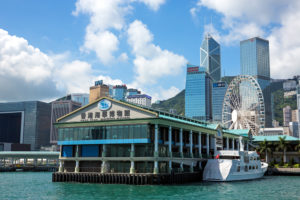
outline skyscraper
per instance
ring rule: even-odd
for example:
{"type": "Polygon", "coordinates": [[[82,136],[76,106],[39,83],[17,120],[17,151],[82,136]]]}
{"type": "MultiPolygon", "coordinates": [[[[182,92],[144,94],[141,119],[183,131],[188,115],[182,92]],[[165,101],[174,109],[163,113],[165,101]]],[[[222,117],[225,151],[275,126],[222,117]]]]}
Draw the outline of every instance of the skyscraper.
{"type": "Polygon", "coordinates": [[[240,42],[240,51],[241,73],[243,75],[250,75],[256,78],[263,92],[264,97],[265,109],[265,127],[272,127],[272,116],[271,103],[270,80],[270,74],[269,51],[269,42],[270,41],[256,37],[254,38],[248,39],[240,42]]]}
{"type": "Polygon", "coordinates": [[[227,86],[226,82],[214,82],[212,88],[212,117],[213,121],[217,122],[221,122],[222,120],[222,111],[224,98],[228,85],[227,86]]]}
{"type": "Polygon", "coordinates": [[[211,91],[212,81],[210,76],[207,72],[205,67],[200,67],[193,65],[187,64],[187,69],[185,97],[185,116],[201,120],[211,120],[212,109],[211,106],[211,91]]]}
{"type": "Polygon", "coordinates": [[[221,58],[220,50],[220,46],[214,39],[210,34],[206,34],[206,35],[201,45],[200,50],[200,66],[201,66],[205,67],[207,72],[209,73],[211,77],[213,82],[215,82],[220,81],[221,77],[221,71],[220,56],[221,58]]]}
{"type": "Polygon", "coordinates": [[[125,100],[126,95],[127,91],[127,86],[125,85],[117,85],[113,87],[113,95],[112,97],[117,100],[125,100]]]}
{"type": "Polygon", "coordinates": [[[90,102],[92,102],[102,97],[108,97],[109,95],[109,86],[105,85],[101,79],[100,81],[96,81],[94,86],[90,87],[89,103],[90,102]]]}
{"type": "Polygon", "coordinates": [[[292,111],[290,106],[287,106],[283,108],[283,126],[289,126],[289,122],[291,122],[292,115],[292,111]]]}

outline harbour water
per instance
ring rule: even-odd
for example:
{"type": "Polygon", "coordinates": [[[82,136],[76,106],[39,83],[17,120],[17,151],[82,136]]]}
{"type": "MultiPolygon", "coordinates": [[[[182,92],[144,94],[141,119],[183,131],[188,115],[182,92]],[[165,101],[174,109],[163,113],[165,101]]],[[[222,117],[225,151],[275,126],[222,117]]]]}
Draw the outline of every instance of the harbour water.
{"type": "Polygon", "coordinates": [[[238,182],[216,183],[208,183],[204,182],[182,185],[174,185],[170,186],[164,185],[153,186],[145,185],[141,186],[127,185],[114,185],[92,184],[68,183],[53,183],[51,180],[51,173],[47,172],[8,172],[6,173],[0,173],[0,199],[60,199],[73,200],[82,199],[86,200],[91,199],[111,199],[115,200],[120,199],[193,199],[205,199],[209,200],[224,199],[294,199],[300,199],[300,192],[299,188],[300,182],[300,177],[294,176],[266,176],[260,180],[238,182]]]}

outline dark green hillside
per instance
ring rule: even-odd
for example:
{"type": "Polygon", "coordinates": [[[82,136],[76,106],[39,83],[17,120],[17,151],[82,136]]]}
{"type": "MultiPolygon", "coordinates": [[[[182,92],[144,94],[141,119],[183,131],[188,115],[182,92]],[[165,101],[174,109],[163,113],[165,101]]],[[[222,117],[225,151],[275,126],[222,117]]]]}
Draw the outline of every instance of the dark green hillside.
{"type": "Polygon", "coordinates": [[[168,111],[171,109],[176,109],[178,115],[184,115],[185,95],[185,90],[183,90],[175,96],[169,99],[163,101],[159,101],[161,102],[157,104],[152,104],[152,108],[157,109],[164,111],[170,112],[168,111]]]}

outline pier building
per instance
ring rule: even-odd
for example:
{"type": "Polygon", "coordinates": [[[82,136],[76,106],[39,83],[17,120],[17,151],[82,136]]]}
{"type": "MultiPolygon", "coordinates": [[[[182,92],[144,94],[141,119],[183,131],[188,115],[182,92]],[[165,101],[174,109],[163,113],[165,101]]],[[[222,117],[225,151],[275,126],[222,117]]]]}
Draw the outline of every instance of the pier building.
{"type": "MultiPolygon", "coordinates": [[[[83,173],[112,174],[156,174],[197,173],[201,172],[202,162],[211,157],[215,156],[215,151],[223,149],[238,149],[238,141],[241,136],[247,148],[248,137],[250,130],[226,130],[217,124],[211,124],[193,119],[132,104],[125,102],[112,99],[108,97],[103,97],[58,119],[55,125],[58,129],[58,145],[60,145],[59,172],[55,174],[83,173]]],[[[53,176],[55,182],[58,176],[53,176]]]]}

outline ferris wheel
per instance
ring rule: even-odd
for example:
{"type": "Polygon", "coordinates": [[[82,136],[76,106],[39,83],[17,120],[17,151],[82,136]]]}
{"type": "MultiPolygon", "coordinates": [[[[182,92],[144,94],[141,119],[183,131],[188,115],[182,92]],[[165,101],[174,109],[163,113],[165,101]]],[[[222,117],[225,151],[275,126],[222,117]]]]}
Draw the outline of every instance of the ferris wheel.
{"type": "Polygon", "coordinates": [[[230,83],[225,94],[223,103],[222,120],[223,126],[229,129],[251,129],[253,135],[258,135],[265,125],[265,110],[263,94],[261,89],[258,83],[255,78],[249,75],[241,75],[234,78],[230,83]]]}

